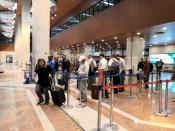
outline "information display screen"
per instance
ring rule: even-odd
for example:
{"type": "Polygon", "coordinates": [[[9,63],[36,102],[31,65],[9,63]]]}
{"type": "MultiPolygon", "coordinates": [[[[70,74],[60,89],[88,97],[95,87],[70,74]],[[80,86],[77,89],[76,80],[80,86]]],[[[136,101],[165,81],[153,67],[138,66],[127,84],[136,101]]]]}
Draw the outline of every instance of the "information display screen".
{"type": "Polygon", "coordinates": [[[175,64],[175,53],[169,53],[165,54],[154,54],[150,55],[150,63],[154,64],[161,59],[163,59],[161,60],[165,63],[163,64],[175,64]]]}

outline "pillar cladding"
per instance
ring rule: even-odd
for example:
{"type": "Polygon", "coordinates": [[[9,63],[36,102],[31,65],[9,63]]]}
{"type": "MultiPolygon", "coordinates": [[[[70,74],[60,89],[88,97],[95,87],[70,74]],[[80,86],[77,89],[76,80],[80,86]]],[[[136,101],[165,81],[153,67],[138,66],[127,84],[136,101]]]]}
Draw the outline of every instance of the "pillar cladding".
{"type": "Polygon", "coordinates": [[[127,38],[127,50],[126,54],[127,58],[126,65],[126,69],[133,69],[133,67],[135,72],[137,69],[137,65],[140,60],[143,56],[144,46],[144,39],[137,36],[133,36],[135,37],[131,37],[127,38]]]}
{"type": "Polygon", "coordinates": [[[15,60],[17,65],[20,66],[21,64],[20,55],[20,50],[21,52],[20,48],[20,44],[22,39],[21,35],[22,37],[21,30],[21,16],[20,16],[16,19],[18,19],[17,30],[15,32],[15,60]]]}
{"type": "Polygon", "coordinates": [[[19,56],[20,59],[22,64],[22,68],[23,70],[26,69],[26,63],[29,63],[30,55],[30,2],[27,0],[22,0],[22,13],[21,26],[21,30],[19,31],[22,31],[17,33],[20,33],[21,37],[21,40],[19,42],[20,51],[19,56]]]}
{"type": "Polygon", "coordinates": [[[42,58],[46,60],[46,62],[49,54],[50,46],[50,5],[49,0],[32,0],[32,59],[33,65],[35,65],[38,59],[38,58],[42,58]]]}

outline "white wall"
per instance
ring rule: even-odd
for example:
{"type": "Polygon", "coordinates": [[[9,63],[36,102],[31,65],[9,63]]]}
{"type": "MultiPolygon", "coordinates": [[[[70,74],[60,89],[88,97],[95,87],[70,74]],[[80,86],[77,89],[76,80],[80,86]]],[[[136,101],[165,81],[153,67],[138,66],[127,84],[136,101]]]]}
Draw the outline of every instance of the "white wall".
{"type": "Polygon", "coordinates": [[[14,60],[14,52],[12,51],[0,51],[0,58],[1,62],[4,62],[2,63],[6,62],[6,55],[12,55],[14,60]]]}
{"type": "MultiPolygon", "coordinates": [[[[175,44],[173,45],[159,46],[153,46],[149,48],[149,54],[157,54],[170,53],[175,53],[175,44]]],[[[174,65],[164,65],[164,70],[167,66],[169,70],[172,70],[174,65]]]]}

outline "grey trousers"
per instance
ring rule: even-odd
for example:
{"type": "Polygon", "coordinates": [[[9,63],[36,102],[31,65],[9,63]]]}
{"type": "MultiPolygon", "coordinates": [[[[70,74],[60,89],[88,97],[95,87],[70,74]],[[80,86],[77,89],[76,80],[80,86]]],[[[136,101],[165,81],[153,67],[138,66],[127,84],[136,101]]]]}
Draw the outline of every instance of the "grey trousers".
{"type": "Polygon", "coordinates": [[[87,101],[87,91],[86,87],[87,81],[86,79],[80,79],[79,82],[79,88],[81,95],[82,102],[83,101],[87,101]]]}
{"type": "Polygon", "coordinates": [[[42,94],[43,92],[45,96],[45,102],[48,103],[49,102],[49,98],[48,87],[44,87],[38,84],[37,84],[35,88],[35,91],[39,99],[39,101],[43,101],[44,100],[42,94]]]}

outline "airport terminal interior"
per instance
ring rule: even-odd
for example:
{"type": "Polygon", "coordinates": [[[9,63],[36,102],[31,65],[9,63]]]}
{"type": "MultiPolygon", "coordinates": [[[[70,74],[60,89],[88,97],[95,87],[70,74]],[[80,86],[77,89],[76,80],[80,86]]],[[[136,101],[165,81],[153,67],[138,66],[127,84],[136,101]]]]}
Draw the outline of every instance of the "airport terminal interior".
{"type": "Polygon", "coordinates": [[[175,0],[0,0],[0,131],[175,131],[175,12],[175,0]]]}

